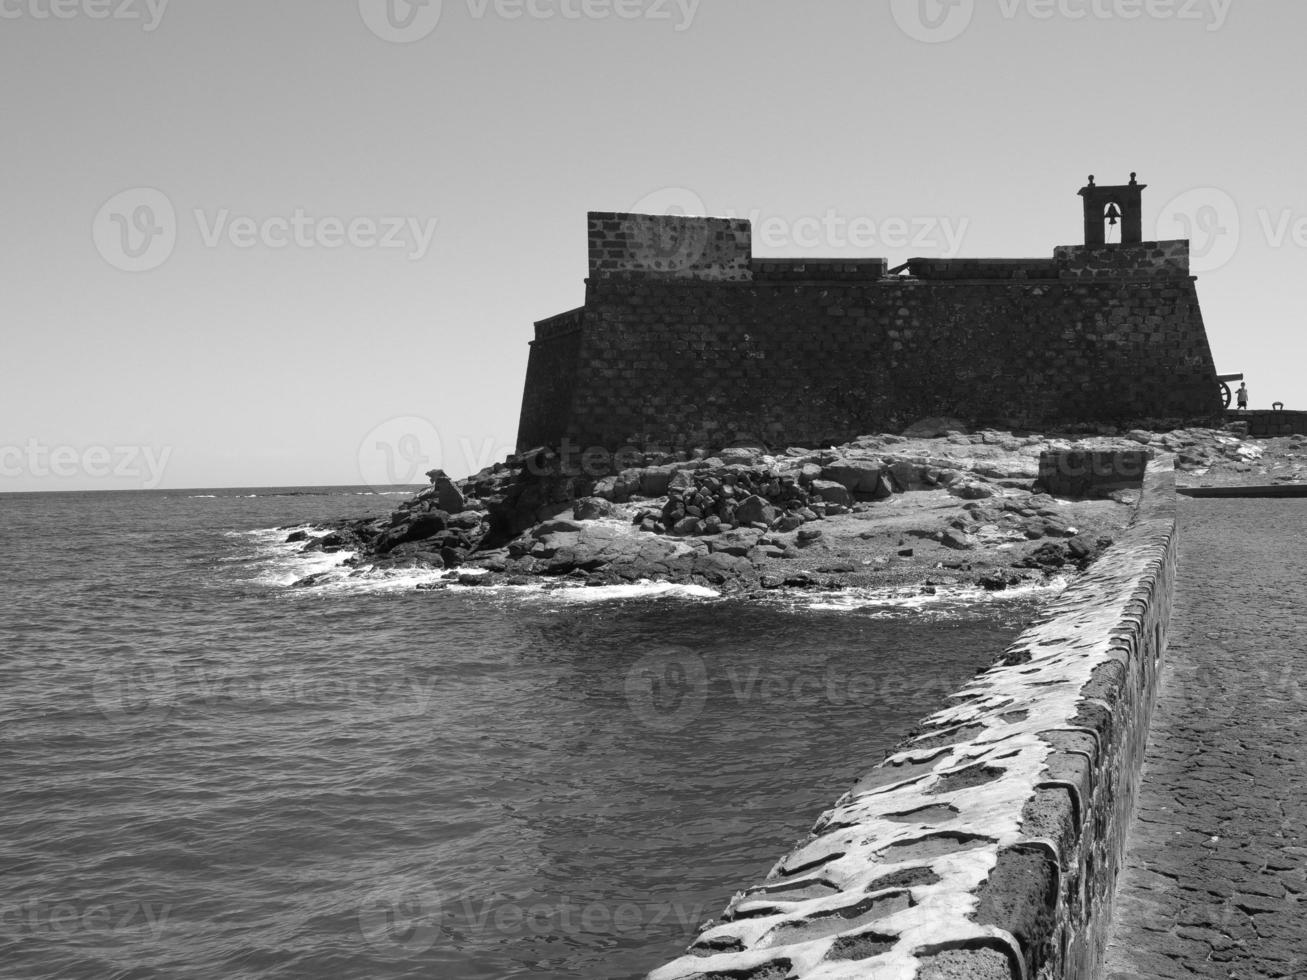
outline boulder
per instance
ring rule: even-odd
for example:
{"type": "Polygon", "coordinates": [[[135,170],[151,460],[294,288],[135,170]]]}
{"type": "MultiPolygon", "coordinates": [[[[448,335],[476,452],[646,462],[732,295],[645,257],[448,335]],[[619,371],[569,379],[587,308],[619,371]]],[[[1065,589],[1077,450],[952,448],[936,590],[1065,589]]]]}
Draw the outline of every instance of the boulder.
{"type": "Polygon", "coordinates": [[[676,536],[694,536],[700,534],[704,528],[704,524],[699,518],[687,516],[674,524],[669,532],[676,536]]]}
{"type": "Polygon", "coordinates": [[[761,497],[756,495],[751,495],[738,503],[735,509],[736,525],[745,525],[761,524],[769,526],[776,520],[779,514],[778,509],[761,497]]]}
{"type": "Polygon", "coordinates": [[[713,553],[720,552],[737,557],[746,557],[757,546],[762,533],[754,529],[737,529],[721,535],[714,541],[710,543],[710,548],[713,553]]]}
{"type": "Polygon", "coordinates": [[[564,520],[553,520],[541,524],[532,530],[532,538],[542,539],[549,535],[557,534],[580,533],[585,529],[579,522],[564,520]]]}
{"type": "Polygon", "coordinates": [[[928,480],[925,468],[907,461],[901,460],[890,464],[890,473],[897,487],[903,492],[919,490],[927,488],[933,481],[928,480]]]}
{"type": "Polygon", "coordinates": [[[763,454],[763,450],[755,447],[731,447],[723,450],[716,455],[724,465],[734,465],[753,466],[757,464],[763,454]]]}
{"type": "Polygon", "coordinates": [[[1016,567],[1035,568],[1045,570],[1057,569],[1062,567],[1067,563],[1068,557],[1066,546],[1059,543],[1048,542],[1042,545],[1021,561],[1016,563],[1016,567]]]}
{"type": "Polygon", "coordinates": [[[822,472],[822,480],[839,483],[852,493],[876,493],[881,482],[883,468],[878,460],[842,459],[824,468],[822,472]]]}
{"type": "Polygon", "coordinates": [[[611,516],[613,512],[613,503],[601,497],[593,496],[578,499],[573,505],[573,516],[575,521],[592,521],[611,516]]]}
{"type": "Polygon", "coordinates": [[[684,491],[693,490],[695,486],[695,479],[693,473],[686,469],[678,469],[669,476],[668,490],[679,490],[684,491]]]}
{"type": "Polygon", "coordinates": [[[965,500],[972,500],[987,499],[996,495],[997,491],[992,485],[976,480],[962,480],[949,487],[948,493],[965,500]]]}
{"type": "Polygon", "coordinates": [[[871,498],[875,501],[882,501],[891,498],[895,491],[894,486],[888,473],[882,471],[876,481],[874,489],[870,491],[871,498]]]}
{"type": "Polygon", "coordinates": [[[743,586],[756,583],[756,572],[752,563],[746,559],[721,553],[696,556],[692,566],[692,574],[712,586],[743,586]]]}
{"type": "Polygon", "coordinates": [[[969,535],[955,528],[948,528],[942,534],[940,541],[945,547],[957,550],[965,550],[974,547],[974,541],[969,535]]]}
{"type": "Polygon", "coordinates": [[[803,464],[799,470],[797,476],[801,483],[806,484],[812,484],[821,477],[822,471],[822,467],[814,463],[809,462],[803,464]]]}
{"type": "MultiPolygon", "coordinates": [[[[378,538],[374,545],[375,550],[381,554],[386,554],[398,546],[413,541],[424,540],[445,531],[448,515],[442,512],[431,512],[414,518],[411,522],[394,527],[387,531],[378,538]]],[[[333,536],[329,535],[321,540],[325,551],[331,546],[328,540],[333,536]]]]}
{"type": "Polygon", "coordinates": [[[942,438],[953,432],[966,432],[966,426],[959,420],[948,417],[928,417],[914,423],[903,430],[902,435],[907,438],[942,438]]]}
{"type": "MultiPolygon", "coordinates": [[[[814,479],[811,484],[812,491],[825,502],[847,507],[852,505],[852,497],[848,488],[842,483],[832,480],[814,479]]],[[[821,471],[814,466],[813,470],[821,471]]]]}
{"type": "Polygon", "coordinates": [[[677,468],[675,464],[670,464],[661,466],[647,467],[641,471],[639,492],[642,497],[660,497],[667,494],[669,487],[670,481],[677,468]]]}
{"type": "Polygon", "coordinates": [[[605,477],[594,484],[593,494],[616,503],[624,503],[640,491],[643,470],[631,468],[623,470],[617,474],[605,477]]]}
{"type": "Polygon", "coordinates": [[[451,514],[456,514],[466,510],[466,503],[463,493],[442,470],[435,470],[430,473],[436,508],[451,514]]]}

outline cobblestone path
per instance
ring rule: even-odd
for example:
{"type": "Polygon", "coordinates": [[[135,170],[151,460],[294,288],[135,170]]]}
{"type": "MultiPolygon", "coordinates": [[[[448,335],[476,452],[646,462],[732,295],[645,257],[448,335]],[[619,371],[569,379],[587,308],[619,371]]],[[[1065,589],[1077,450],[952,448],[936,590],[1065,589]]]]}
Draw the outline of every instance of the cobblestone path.
{"type": "Polygon", "coordinates": [[[1150,980],[1154,978],[1307,978],[1307,501],[1180,500],[1180,563],[1172,629],[1125,866],[1119,879],[1105,974],[1108,980],[1150,980]]]}

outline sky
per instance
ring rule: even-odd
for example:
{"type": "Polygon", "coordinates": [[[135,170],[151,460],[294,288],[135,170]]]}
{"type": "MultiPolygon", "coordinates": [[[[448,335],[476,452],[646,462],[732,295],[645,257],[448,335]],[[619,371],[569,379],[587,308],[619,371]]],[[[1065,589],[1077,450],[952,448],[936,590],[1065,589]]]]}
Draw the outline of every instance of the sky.
{"type": "Polygon", "coordinates": [[[1092,172],[1101,184],[1143,181],[1145,238],[1191,238],[1202,305],[1218,373],[1245,372],[1255,408],[1307,408],[1307,195],[1302,63],[1307,4],[1254,0],[442,0],[0,0],[0,128],[4,165],[0,287],[0,491],[415,483],[434,465],[459,478],[505,456],[514,445],[532,323],[584,302],[586,211],[686,211],[754,217],[755,255],[910,258],[914,256],[1039,257],[1082,240],[1080,188],[1092,172]]]}

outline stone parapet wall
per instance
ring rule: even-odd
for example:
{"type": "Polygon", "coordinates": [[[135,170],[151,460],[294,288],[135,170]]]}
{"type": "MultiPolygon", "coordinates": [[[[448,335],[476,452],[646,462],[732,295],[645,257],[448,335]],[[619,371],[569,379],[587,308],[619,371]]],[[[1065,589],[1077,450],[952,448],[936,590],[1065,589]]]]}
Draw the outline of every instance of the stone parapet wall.
{"type": "Polygon", "coordinates": [[[752,278],[752,224],[746,219],[692,217],[676,215],[651,215],[593,212],[588,215],[589,274],[591,279],[611,277],[638,277],[654,279],[684,279],[720,282],[747,281],[752,278]]]}
{"type": "Polygon", "coordinates": [[[911,275],[933,281],[950,280],[1008,280],[1057,279],[1059,275],[1058,263],[1052,259],[950,259],[916,258],[908,262],[908,270],[911,275]]]}
{"type": "Polygon", "coordinates": [[[545,342],[567,334],[581,330],[584,324],[585,307],[581,307],[543,320],[535,322],[535,343],[545,342]]]}
{"type": "Polygon", "coordinates": [[[798,281],[813,282],[878,280],[888,273],[888,261],[882,258],[836,259],[762,259],[754,258],[752,262],[753,280],[758,281],[798,281]]]}
{"type": "Polygon", "coordinates": [[[1307,412],[1299,411],[1250,410],[1242,411],[1232,410],[1226,412],[1227,421],[1233,423],[1247,423],[1249,435],[1256,438],[1270,438],[1298,434],[1307,434],[1307,412]]]}
{"type": "Polygon", "coordinates": [[[1055,260],[1060,278],[1081,279],[1105,279],[1127,277],[1157,278],[1162,277],[1189,277],[1189,240],[1169,240],[1126,245],[1062,246],[1055,248],[1055,260]]]}
{"type": "Polygon", "coordinates": [[[721,920],[701,933],[684,956],[650,973],[651,980],[793,980],[874,977],[878,980],[1092,980],[1099,974],[1116,877],[1124,852],[1169,623],[1176,557],[1174,476],[1168,456],[1150,465],[1136,519],[1122,539],[1050,606],[1043,620],[1024,633],[995,666],[977,676],[817,821],[809,839],[779,861],[764,881],[734,897],[721,920]]]}

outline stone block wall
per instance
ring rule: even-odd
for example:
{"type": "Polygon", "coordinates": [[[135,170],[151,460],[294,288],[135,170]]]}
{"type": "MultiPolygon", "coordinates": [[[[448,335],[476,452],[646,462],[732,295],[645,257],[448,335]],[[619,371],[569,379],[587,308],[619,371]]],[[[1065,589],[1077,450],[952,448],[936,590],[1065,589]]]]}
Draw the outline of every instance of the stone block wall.
{"type": "Polygon", "coordinates": [[[1147,450],[1118,451],[1043,452],[1041,456],[1036,488],[1056,497],[1076,499],[1107,498],[1117,491],[1138,487],[1141,483],[1151,452],[1147,450]]]}
{"type": "Polygon", "coordinates": [[[1152,278],[1189,275],[1189,244],[1187,240],[1147,242],[1135,245],[1059,246],[1054,250],[1060,278],[1089,279],[1132,277],[1152,278]]]}
{"type": "Polygon", "coordinates": [[[869,432],[900,429],[924,417],[947,416],[976,424],[1039,429],[1074,423],[1130,424],[1143,419],[1210,421],[1222,413],[1214,368],[1193,279],[1187,275],[1187,241],[1057,249],[1055,259],[913,259],[907,276],[888,275],[883,259],[753,259],[748,220],[592,213],[590,217],[590,275],[578,336],[543,320],[531,352],[518,448],[569,443],[615,450],[630,444],[649,451],[723,447],[739,441],[773,447],[838,443],[869,432]]]}
{"type": "Polygon", "coordinates": [[[572,400],[580,354],[585,314],[584,308],[580,308],[536,323],[536,340],[532,343],[528,363],[528,383],[524,392],[519,423],[518,438],[523,449],[550,444],[570,425],[572,400]]]}
{"type": "Polygon", "coordinates": [[[752,239],[751,224],[747,219],[705,218],[671,215],[647,215],[593,212],[589,216],[589,267],[591,279],[613,276],[635,276],[654,279],[689,279],[722,282],[751,280],[752,239]]]}
{"type": "Polygon", "coordinates": [[[650,973],[651,980],[706,980],[729,977],[824,978],[866,976],[884,980],[1096,980],[1105,947],[1117,874],[1125,852],[1170,617],[1176,556],[1174,475],[1169,458],[1151,464],[1135,521],[1121,540],[1051,605],[1044,619],[1023,634],[993,667],[979,675],[818,819],[809,838],[778,862],[764,881],[735,896],[724,915],[700,934],[684,956],[650,973]]]}
{"type": "Polygon", "coordinates": [[[1230,410],[1225,413],[1227,421],[1247,423],[1249,436],[1260,438],[1271,438],[1299,434],[1307,434],[1307,412],[1264,410],[1244,411],[1230,410]]]}
{"type": "MultiPolygon", "coordinates": [[[[1019,283],[935,283],[892,279],[858,283],[713,283],[598,279],[590,282],[571,415],[556,437],[585,445],[693,448],[748,442],[773,447],[830,445],[874,431],[895,431],[925,417],[948,416],[980,424],[1040,428],[1061,423],[1123,421],[1151,417],[1190,418],[1220,414],[1215,374],[1191,280],[1019,283]]],[[[528,389],[544,377],[531,374],[528,389]]]]}
{"type": "Polygon", "coordinates": [[[888,262],[882,258],[837,260],[833,259],[762,259],[754,258],[751,265],[753,281],[818,282],[879,280],[887,274],[888,262]]]}

